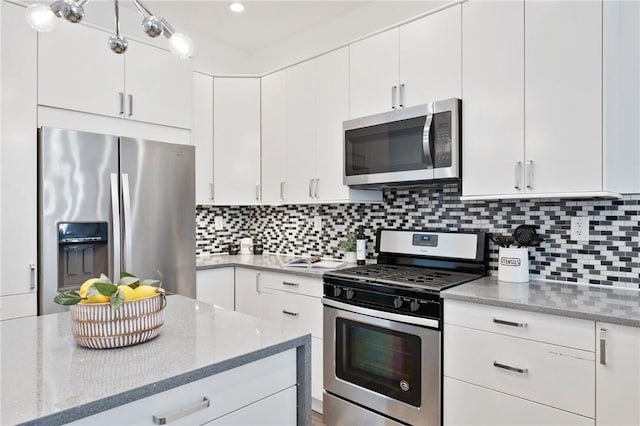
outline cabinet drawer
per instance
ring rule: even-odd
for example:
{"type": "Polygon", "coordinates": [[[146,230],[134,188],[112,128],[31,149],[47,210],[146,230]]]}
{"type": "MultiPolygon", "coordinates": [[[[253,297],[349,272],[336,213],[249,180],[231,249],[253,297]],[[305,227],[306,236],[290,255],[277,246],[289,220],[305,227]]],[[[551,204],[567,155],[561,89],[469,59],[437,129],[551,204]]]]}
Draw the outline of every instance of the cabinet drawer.
{"type": "Polygon", "coordinates": [[[488,425],[499,426],[537,426],[541,425],[550,426],[594,426],[594,420],[550,407],[449,378],[444,377],[444,403],[443,422],[445,426],[455,426],[459,425],[474,426],[484,426],[488,425]]]}
{"type": "Polygon", "coordinates": [[[264,301],[263,310],[265,319],[282,324],[285,327],[305,332],[311,333],[313,337],[320,339],[323,337],[323,313],[321,299],[313,297],[281,291],[269,290],[264,289],[263,293],[264,301]]]}
{"type": "Polygon", "coordinates": [[[595,375],[595,353],[507,336],[446,324],[444,331],[444,372],[445,376],[461,380],[589,417],[594,417],[595,375]]]}
{"type": "Polygon", "coordinates": [[[321,278],[304,277],[299,275],[282,273],[277,273],[265,271],[262,275],[262,283],[263,287],[311,296],[321,298],[323,294],[323,283],[321,278]]]}
{"type": "Polygon", "coordinates": [[[448,324],[452,324],[512,336],[585,350],[595,352],[594,327],[593,321],[571,318],[479,304],[462,302],[453,300],[445,300],[444,321],[448,324]]]}
{"type": "Polygon", "coordinates": [[[125,425],[129,424],[144,425],[153,425],[153,416],[162,417],[202,402],[205,397],[211,401],[209,405],[183,417],[175,419],[171,424],[201,424],[211,421],[290,387],[296,384],[296,351],[293,349],[288,351],[212,376],[175,388],[78,420],[74,424],[91,425],[125,425]]]}

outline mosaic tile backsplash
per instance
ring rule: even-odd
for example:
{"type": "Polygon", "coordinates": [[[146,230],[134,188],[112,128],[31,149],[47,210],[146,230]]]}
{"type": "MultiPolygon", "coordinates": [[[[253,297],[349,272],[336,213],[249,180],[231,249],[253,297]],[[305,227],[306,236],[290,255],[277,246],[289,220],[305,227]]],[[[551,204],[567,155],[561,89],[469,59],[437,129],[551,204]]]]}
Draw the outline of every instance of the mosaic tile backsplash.
{"type": "MultiPolygon", "coordinates": [[[[347,204],[228,207],[198,206],[197,211],[197,254],[212,254],[225,252],[228,243],[246,235],[262,241],[267,252],[300,255],[315,254],[331,257],[340,257],[337,247],[338,241],[362,224],[369,239],[368,254],[372,258],[376,230],[380,228],[482,231],[509,235],[520,224],[534,224],[546,241],[539,247],[530,249],[531,275],[542,279],[610,285],[640,289],[640,195],[630,195],[621,200],[567,200],[563,199],[484,201],[461,201],[459,185],[446,185],[442,187],[399,190],[385,190],[383,204],[347,204]],[[585,243],[570,240],[570,221],[572,216],[588,216],[590,220],[590,241],[585,243]],[[215,231],[214,216],[223,216],[225,224],[224,231],[215,231]],[[314,219],[317,215],[322,218],[322,231],[314,231],[314,219]]],[[[497,271],[498,248],[490,242],[490,270],[497,271]]]]}

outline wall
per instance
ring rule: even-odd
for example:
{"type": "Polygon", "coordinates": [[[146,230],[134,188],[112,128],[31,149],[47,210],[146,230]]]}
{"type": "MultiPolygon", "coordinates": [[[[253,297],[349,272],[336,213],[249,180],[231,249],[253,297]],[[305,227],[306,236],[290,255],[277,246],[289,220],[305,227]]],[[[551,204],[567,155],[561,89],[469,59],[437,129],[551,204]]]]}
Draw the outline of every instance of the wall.
{"type": "MultiPolygon", "coordinates": [[[[385,191],[383,204],[371,205],[323,205],[232,207],[197,207],[198,254],[223,253],[229,241],[236,240],[243,234],[263,241],[266,251],[274,253],[304,255],[312,253],[338,258],[337,242],[362,223],[369,238],[368,253],[372,257],[375,232],[379,227],[412,229],[416,228],[483,231],[509,235],[519,224],[528,223],[535,224],[546,240],[539,248],[530,248],[531,270],[532,276],[545,279],[640,288],[640,195],[627,196],[622,200],[559,200],[459,201],[459,186],[450,185],[438,188],[385,191]],[[590,240],[586,245],[569,240],[570,216],[590,217],[590,240]],[[226,229],[218,232],[213,229],[213,218],[217,214],[225,217],[226,229]],[[313,217],[319,215],[323,220],[323,231],[313,231],[313,217]]],[[[497,272],[497,247],[490,242],[490,269],[497,272]]]]}

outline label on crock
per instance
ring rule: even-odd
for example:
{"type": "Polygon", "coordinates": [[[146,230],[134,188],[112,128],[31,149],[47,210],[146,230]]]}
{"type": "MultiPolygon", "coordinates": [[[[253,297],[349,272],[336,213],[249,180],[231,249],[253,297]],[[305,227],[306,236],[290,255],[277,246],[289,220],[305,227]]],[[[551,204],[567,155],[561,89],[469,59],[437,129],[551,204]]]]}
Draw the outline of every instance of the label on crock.
{"type": "Polygon", "coordinates": [[[517,267],[521,266],[521,260],[520,258],[502,257],[500,259],[500,264],[503,266],[510,266],[517,267]]]}

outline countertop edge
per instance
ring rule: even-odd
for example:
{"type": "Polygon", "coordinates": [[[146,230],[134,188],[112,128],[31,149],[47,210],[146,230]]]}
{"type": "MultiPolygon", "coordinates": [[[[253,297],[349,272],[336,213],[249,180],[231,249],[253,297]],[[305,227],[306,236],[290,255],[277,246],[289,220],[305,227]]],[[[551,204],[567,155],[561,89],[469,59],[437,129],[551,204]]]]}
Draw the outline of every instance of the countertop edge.
{"type": "MultiPolygon", "coordinates": [[[[162,380],[158,382],[137,388],[52,414],[19,424],[20,426],[43,425],[61,425],[74,421],[151,396],[204,378],[215,375],[252,362],[295,348],[306,347],[311,351],[311,334],[306,334],[264,348],[218,362],[195,370],[162,380]]],[[[298,370],[301,365],[297,365],[298,370]]]]}
{"type": "Polygon", "coordinates": [[[636,327],[640,328],[640,320],[587,312],[574,310],[570,310],[545,306],[517,302],[461,295],[454,293],[450,294],[443,291],[440,296],[444,299],[455,300],[474,303],[515,309],[519,309],[532,312],[551,314],[561,316],[596,321],[601,321],[614,324],[636,327]]]}

